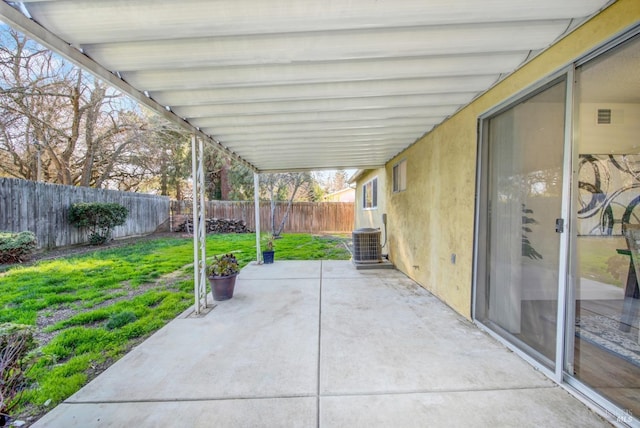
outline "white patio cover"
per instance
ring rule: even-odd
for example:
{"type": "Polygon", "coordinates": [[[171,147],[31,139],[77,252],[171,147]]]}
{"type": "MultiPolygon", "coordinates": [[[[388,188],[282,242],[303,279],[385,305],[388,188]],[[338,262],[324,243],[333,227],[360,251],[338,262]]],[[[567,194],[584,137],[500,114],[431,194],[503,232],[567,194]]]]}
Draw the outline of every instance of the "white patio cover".
{"type": "Polygon", "coordinates": [[[607,0],[251,0],[43,0],[0,3],[0,19],[25,32],[169,118],[219,143],[258,172],[263,171],[378,167],[547,46],[606,5],[607,0]]]}

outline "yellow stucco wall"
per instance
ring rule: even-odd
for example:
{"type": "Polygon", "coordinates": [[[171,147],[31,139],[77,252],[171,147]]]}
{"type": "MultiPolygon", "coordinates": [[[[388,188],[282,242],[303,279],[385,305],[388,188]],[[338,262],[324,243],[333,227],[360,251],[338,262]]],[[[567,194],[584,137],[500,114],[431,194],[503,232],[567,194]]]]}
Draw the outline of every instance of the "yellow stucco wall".
{"type": "Polygon", "coordinates": [[[479,115],[570,63],[640,20],[640,0],[619,0],[477,99],[395,158],[386,164],[386,182],[391,183],[392,166],[402,158],[407,158],[407,191],[393,194],[389,186],[379,188],[386,190],[386,210],[388,218],[390,260],[400,269],[464,316],[471,318],[472,282],[477,136],[477,123],[479,115]],[[452,264],[452,253],[456,259],[452,264]]]}

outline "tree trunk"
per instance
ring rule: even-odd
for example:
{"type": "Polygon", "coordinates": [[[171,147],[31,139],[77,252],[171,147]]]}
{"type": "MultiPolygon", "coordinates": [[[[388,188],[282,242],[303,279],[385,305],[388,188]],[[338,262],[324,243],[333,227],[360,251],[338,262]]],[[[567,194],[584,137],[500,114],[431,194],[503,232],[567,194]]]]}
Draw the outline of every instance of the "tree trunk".
{"type": "Polygon", "coordinates": [[[294,188],[288,201],[287,207],[280,224],[278,230],[273,233],[273,237],[279,237],[283,230],[291,210],[292,204],[296,194],[302,183],[301,180],[296,179],[294,188]]]}

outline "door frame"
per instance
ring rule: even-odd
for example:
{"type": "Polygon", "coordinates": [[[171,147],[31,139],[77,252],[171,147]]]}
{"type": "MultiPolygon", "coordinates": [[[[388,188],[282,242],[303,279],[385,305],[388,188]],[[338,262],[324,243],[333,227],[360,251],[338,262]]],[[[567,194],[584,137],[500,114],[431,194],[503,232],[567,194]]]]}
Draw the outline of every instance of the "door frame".
{"type": "Polygon", "coordinates": [[[609,420],[620,420],[620,415],[625,418],[624,422],[632,426],[640,426],[640,420],[637,415],[631,417],[626,412],[576,378],[572,372],[573,361],[575,304],[575,289],[577,262],[577,238],[574,232],[578,214],[575,209],[577,203],[578,181],[577,172],[574,168],[578,161],[577,121],[575,69],[607,53],[640,34],[640,22],[621,32],[545,77],[530,85],[479,115],[477,123],[476,196],[474,218],[473,264],[471,315],[473,322],[481,329],[506,346],[520,357],[609,420]],[[556,350],[554,370],[550,369],[534,358],[522,347],[504,337],[477,319],[477,304],[484,296],[478,296],[478,285],[487,278],[486,251],[488,228],[481,213],[487,213],[488,205],[487,197],[488,187],[485,168],[489,165],[486,122],[492,117],[535,95],[564,76],[566,80],[563,175],[561,213],[565,227],[560,239],[558,274],[558,305],[556,324],[556,350]]]}
{"type": "Polygon", "coordinates": [[[569,215],[571,208],[570,200],[565,192],[571,189],[571,165],[566,163],[572,159],[572,129],[566,125],[574,123],[571,117],[573,90],[573,64],[569,64],[515,94],[478,116],[478,144],[476,166],[476,190],[475,229],[472,290],[472,318],[475,324],[506,345],[513,351],[556,382],[561,383],[563,366],[559,361],[558,356],[564,357],[564,324],[566,317],[565,311],[568,282],[565,274],[568,264],[570,226],[569,215]],[[553,371],[533,357],[531,352],[526,351],[527,346],[517,345],[515,341],[507,339],[476,318],[476,306],[481,296],[478,296],[478,284],[486,279],[487,268],[486,264],[487,250],[481,244],[486,245],[490,227],[483,223],[482,213],[487,212],[488,206],[487,196],[488,184],[486,167],[489,163],[489,153],[487,141],[488,134],[487,123],[489,119],[531,98],[563,80],[565,81],[565,122],[563,140],[563,177],[560,215],[565,224],[564,230],[559,239],[558,288],[556,322],[556,355],[553,371]]]}

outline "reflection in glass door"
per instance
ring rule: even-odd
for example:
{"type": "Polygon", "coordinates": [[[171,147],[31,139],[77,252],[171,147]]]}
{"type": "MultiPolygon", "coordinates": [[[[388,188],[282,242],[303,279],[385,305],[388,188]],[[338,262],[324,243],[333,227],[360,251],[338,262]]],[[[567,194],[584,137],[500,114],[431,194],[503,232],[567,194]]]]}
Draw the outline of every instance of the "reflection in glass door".
{"type": "Polygon", "coordinates": [[[556,232],[556,219],[561,218],[563,174],[566,83],[564,79],[553,83],[524,101],[497,114],[485,121],[484,137],[487,147],[486,206],[483,220],[486,228],[486,247],[478,250],[486,255],[483,265],[484,281],[479,281],[476,293],[476,318],[499,334],[516,343],[540,362],[551,369],[555,368],[558,284],[559,272],[560,234],[556,232]]]}
{"type": "Polygon", "coordinates": [[[638,278],[640,262],[640,147],[640,40],[636,39],[576,69],[576,108],[577,178],[575,212],[576,222],[573,232],[576,250],[573,298],[570,302],[575,308],[575,314],[568,329],[566,371],[572,376],[621,408],[628,415],[640,416],[640,366],[638,278]]]}

